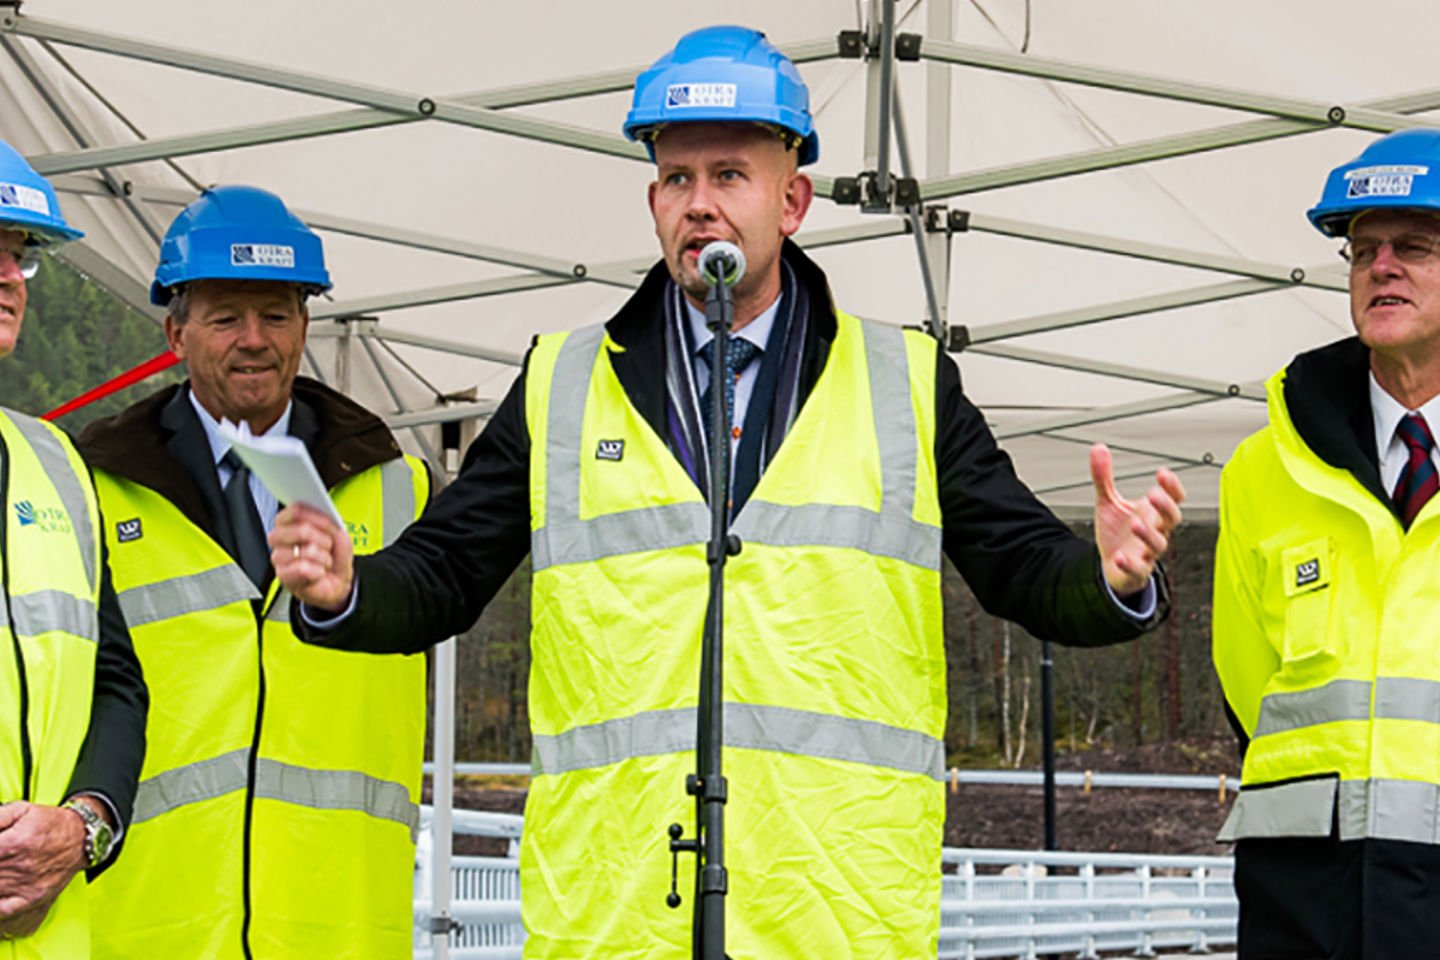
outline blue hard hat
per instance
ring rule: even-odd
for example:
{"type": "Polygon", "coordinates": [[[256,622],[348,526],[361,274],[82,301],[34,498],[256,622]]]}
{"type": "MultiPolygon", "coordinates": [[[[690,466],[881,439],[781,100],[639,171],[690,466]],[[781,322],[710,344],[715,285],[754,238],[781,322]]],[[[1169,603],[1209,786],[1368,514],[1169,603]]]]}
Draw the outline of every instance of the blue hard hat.
{"type": "Polygon", "coordinates": [[[278,196],[259,188],[244,186],[223,186],[206,189],[176,217],[165,234],[150,296],[152,304],[167,306],[176,287],[202,278],[276,281],[297,284],[308,294],[322,293],[333,286],[325,266],[321,238],[292,214],[278,196]]]}
{"type": "Polygon", "coordinates": [[[792,133],[799,142],[799,165],[811,164],[818,159],[819,146],[810,111],[808,90],[795,65],[757,30],[734,26],[718,26],[699,29],[682,37],[675,47],[636,79],[631,109],[623,127],[628,139],[645,141],[653,159],[652,136],[667,124],[687,122],[755,122],[771,124],[792,133]]]}
{"type": "Polygon", "coordinates": [[[1320,202],[1307,213],[1310,222],[1327,237],[1347,236],[1352,218],[1359,212],[1383,208],[1432,210],[1440,214],[1440,129],[1411,129],[1393,133],[1376,140],[1355,159],[1332,170],[1326,182],[1320,202]]]}
{"type": "Polygon", "coordinates": [[[55,191],[49,182],[35,171],[21,155],[6,143],[0,140],[0,227],[25,231],[35,245],[50,246],[81,238],[84,232],[69,226],[63,217],[55,191]]]}

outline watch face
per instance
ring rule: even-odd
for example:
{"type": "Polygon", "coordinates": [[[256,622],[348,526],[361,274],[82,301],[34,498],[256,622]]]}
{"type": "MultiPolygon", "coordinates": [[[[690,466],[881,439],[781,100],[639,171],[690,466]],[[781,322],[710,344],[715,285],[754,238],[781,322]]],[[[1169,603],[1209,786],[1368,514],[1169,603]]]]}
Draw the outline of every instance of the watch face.
{"type": "Polygon", "coordinates": [[[104,821],[97,818],[98,822],[94,826],[91,838],[91,866],[96,866],[105,860],[109,855],[113,842],[113,831],[104,821]]]}

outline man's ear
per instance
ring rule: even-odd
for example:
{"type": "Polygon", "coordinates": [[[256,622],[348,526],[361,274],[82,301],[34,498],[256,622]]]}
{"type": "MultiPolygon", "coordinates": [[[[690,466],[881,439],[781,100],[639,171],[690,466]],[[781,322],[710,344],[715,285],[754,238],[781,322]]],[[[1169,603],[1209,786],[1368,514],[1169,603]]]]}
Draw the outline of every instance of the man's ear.
{"type": "Polygon", "coordinates": [[[164,331],[168,345],[173,353],[182,361],[186,359],[181,335],[183,324],[178,323],[172,315],[167,314],[164,320],[164,331]]]}
{"type": "Polygon", "coordinates": [[[806,174],[796,172],[788,177],[784,192],[784,206],[781,224],[781,232],[786,237],[791,237],[799,230],[814,198],[814,183],[806,174]]]}

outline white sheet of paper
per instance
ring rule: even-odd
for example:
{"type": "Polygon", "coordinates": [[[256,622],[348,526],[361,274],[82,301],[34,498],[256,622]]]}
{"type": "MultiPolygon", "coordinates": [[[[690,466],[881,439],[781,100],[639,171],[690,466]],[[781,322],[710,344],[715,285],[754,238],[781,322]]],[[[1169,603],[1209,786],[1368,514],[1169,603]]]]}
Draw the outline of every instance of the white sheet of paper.
{"type": "Polygon", "coordinates": [[[270,491],[282,505],[298,502],[326,513],[341,530],[345,529],[344,523],[328,493],[304,444],[293,436],[252,436],[246,423],[236,425],[222,419],[218,429],[220,436],[230,442],[236,454],[270,491]]]}

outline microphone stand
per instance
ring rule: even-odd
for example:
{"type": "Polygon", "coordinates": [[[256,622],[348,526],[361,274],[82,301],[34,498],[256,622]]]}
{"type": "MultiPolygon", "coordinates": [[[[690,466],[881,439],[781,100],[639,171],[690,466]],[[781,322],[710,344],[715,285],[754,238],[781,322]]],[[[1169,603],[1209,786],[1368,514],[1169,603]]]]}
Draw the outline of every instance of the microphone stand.
{"type": "Polygon", "coordinates": [[[666,903],[674,909],[681,900],[675,888],[678,856],[683,851],[697,854],[697,863],[692,931],[692,956],[697,960],[729,960],[725,952],[725,912],[728,878],[724,855],[724,810],[728,786],[722,772],[723,718],[723,597],[724,569],[727,558],[740,552],[740,538],[728,533],[730,496],[730,425],[724,397],[725,360],[733,315],[733,300],[724,275],[712,282],[702,265],[702,274],[710,284],[706,300],[706,321],[714,339],[710,377],[712,402],[709,429],[709,460],[711,532],[706,555],[710,569],[708,606],[703,634],[697,726],[697,772],[686,776],[686,791],[696,798],[697,838],[681,839],[684,830],[678,822],[669,826],[672,873],[671,890],[666,903]]]}

